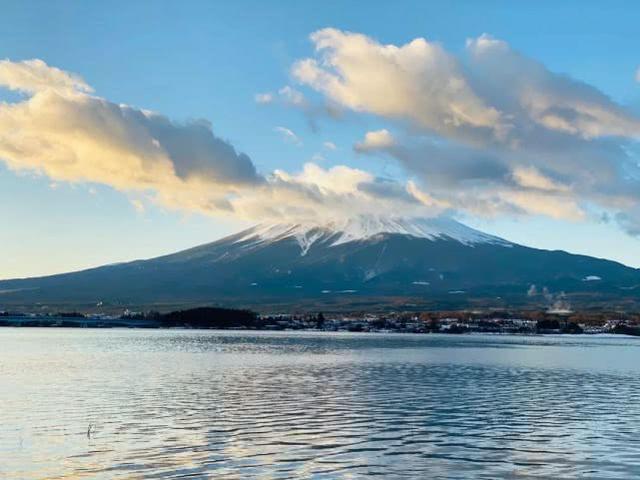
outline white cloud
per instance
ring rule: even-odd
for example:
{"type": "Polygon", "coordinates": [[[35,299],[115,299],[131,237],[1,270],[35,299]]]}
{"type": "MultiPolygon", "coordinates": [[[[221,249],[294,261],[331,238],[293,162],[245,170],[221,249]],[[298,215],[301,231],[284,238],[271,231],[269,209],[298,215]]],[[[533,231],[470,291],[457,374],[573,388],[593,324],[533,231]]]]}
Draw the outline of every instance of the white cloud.
{"type": "Polygon", "coordinates": [[[375,215],[383,215],[387,212],[402,212],[406,216],[435,216],[445,211],[437,205],[425,203],[416,190],[411,188],[411,184],[404,184],[391,180],[380,179],[365,171],[345,166],[338,166],[326,169],[308,162],[300,173],[292,174],[277,169],[268,179],[267,184],[257,188],[249,189],[233,201],[235,211],[242,216],[254,218],[277,218],[301,221],[336,220],[364,214],[375,215]]]}
{"type": "Polygon", "coordinates": [[[389,131],[385,129],[367,132],[363,141],[360,142],[355,145],[355,150],[359,152],[364,152],[378,150],[383,150],[391,147],[395,145],[395,139],[389,131]]]}
{"type": "Polygon", "coordinates": [[[401,46],[383,45],[364,35],[328,28],[312,33],[311,38],[319,55],[319,59],[305,59],[295,63],[291,71],[297,80],[323,93],[331,100],[349,109],[402,119],[407,119],[419,126],[439,132],[446,132],[461,128],[481,128],[502,136],[506,126],[500,112],[485,103],[473,90],[467,81],[459,62],[438,44],[419,38],[401,46]]]}
{"type": "Polygon", "coordinates": [[[545,176],[534,167],[521,167],[519,166],[514,169],[513,174],[515,180],[522,187],[548,191],[560,191],[565,192],[569,191],[568,186],[559,183],[545,176]]]}
{"type": "MultiPolygon", "coordinates": [[[[56,182],[103,184],[126,193],[143,206],[155,203],[167,208],[252,219],[311,220],[400,211],[407,215],[427,216],[455,210],[475,215],[533,214],[575,220],[603,211],[631,234],[640,235],[640,163],[636,155],[639,119],[594,88],[553,72],[511,50],[507,43],[484,36],[468,42],[466,56],[455,58],[440,46],[420,39],[400,47],[380,44],[364,36],[325,29],[313,36],[320,57],[296,63],[294,75],[344,108],[375,114],[391,123],[394,135],[386,128],[369,132],[353,147],[360,152],[391,156],[403,166],[412,179],[407,183],[376,177],[368,172],[346,166],[324,168],[309,162],[297,174],[278,170],[270,174],[259,173],[251,159],[214,134],[210,123],[203,120],[179,123],[160,114],[109,101],[93,94],[90,86],[79,77],[35,60],[20,62],[0,61],[0,85],[27,94],[14,102],[0,104],[0,160],[15,171],[36,171],[56,182]]],[[[279,90],[276,98],[301,107],[308,104],[304,94],[290,87],[279,90]]],[[[281,125],[274,129],[290,143],[302,144],[297,134],[281,125]]],[[[322,145],[328,151],[336,147],[331,141],[322,145]]]]}
{"type": "Polygon", "coordinates": [[[517,208],[520,212],[533,215],[543,215],[551,218],[577,221],[585,219],[585,213],[581,207],[570,197],[549,193],[544,193],[533,191],[527,191],[503,189],[496,192],[498,199],[506,205],[517,208]]]}
{"type": "Polygon", "coordinates": [[[227,196],[248,184],[254,185],[263,181],[248,156],[236,152],[231,145],[215,136],[206,121],[196,121],[184,124],[176,123],[161,115],[108,101],[85,93],[89,88],[82,80],[38,61],[12,63],[4,61],[0,84],[30,93],[29,97],[15,103],[0,105],[0,158],[12,169],[37,171],[57,181],[103,183],[122,191],[152,192],[157,202],[169,208],[183,208],[206,211],[216,208],[228,208],[227,196]],[[51,79],[51,88],[46,86],[51,79]]]}
{"type": "MultiPolygon", "coordinates": [[[[300,173],[292,174],[278,170],[269,175],[259,174],[249,156],[238,152],[228,143],[215,136],[209,123],[203,120],[179,123],[159,114],[116,103],[88,94],[90,87],[80,78],[36,61],[13,63],[5,60],[1,66],[0,85],[30,94],[16,102],[0,104],[0,159],[12,170],[37,172],[50,178],[52,184],[58,182],[102,184],[130,195],[132,206],[141,212],[150,202],[169,208],[215,215],[228,215],[261,221],[272,219],[288,221],[317,220],[323,217],[333,218],[398,209],[414,214],[430,212],[417,196],[411,194],[407,186],[397,182],[379,179],[364,171],[343,166],[326,169],[309,162],[300,173]]],[[[293,140],[298,139],[291,130],[279,126],[278,132],[293,140]]]]}
{"type": "Polygon", "coordinates": [[[323,141],[323,146],[325,149],[333,151],[337,149],[337,147],[334,142],[329,141],[325,141],[324,143],[323,141]]]}
{"type": "Polygon", "coordinates": [[[305,97],[303,93],[289,86],[284,86],[275,93],[271,92],[258,93],[254,97],[255,102],[261,104],[266,104],[281,103],[290,106],[300,108],[304,110],[310,108],[310,104],[305,97]]]}
{"type": "Polygon", "coordinates": [[[259,93],[254,96],[254,99],[256,103],[261,104],[268,104],[273,102],[274,100],[274,96],[271,92],[267,92],[265,93],[259,93]]]}
{"type": "Polygon", "coordinates": [[[54,67],[50,67],[46,63],[39,59],[33,59],[20,62],[12,62],[9,60],[4,60],[0,61],[0,85],[13,90],[17,90],[25,92],[34,93],[45,91],[53,91],[61,93],[84,92],[89,93],[93,90],[79,77],[54,67]]]}
{"type": "Polygon", "coordinates": [[[312,131],[318,131],[318,121],[322,118],[340,119],[342,113],[341,109],[332,102],[320,103],[311,101],[300,91],[288,85],[279,89],[275,94],[270,92],[256,95],[255,98],[256,102],[264,105],[269,104],[281,105],[290,108],[296,109],[303,113],[307,120],[312,131]]]}
{"type": "Polygon", "coordinates": [[[527,141],[528,121],[552,131],[558,131],[587,139],[611,136],[640,136],[640,120],[593,87],[564,75],[553,73],[540,63],[511,49],[506,42],[494,39],[486,35],[467,41],[467,50],[470,57],[470,76],[477,85],[476,91],[510,117],[517,130],[517,140],[527,141]]]}
{"type": "Polygon", "coordinates": [[[299,146],[303,144],[301,140],[292,130],[282,126],[278,126],[273,129],[281,135],[287,143],[292,143],[299,146]]]}
{"type": "Polygon", "coordinates": [[[248,185],[258,185],[265,180],[258,175],[252,162],[246,155],[237,153],[231,145],[215,136],[207,122],[197,121],[184,124],[176,123],[161,115],[110,102],[86,93],[91,88],[79,78],[38,61],[16,62],[3,61],[1,69],[0,85],[30,93],[29,97],[19,101],[0,105],[0,158],[12,169],[18,171],[32,170],[46,175],[55,181],[103,183],[123,192],[149,192],[157,202],[167,207],[204,211],[229,208],[227,197],[248,185]]]}
{"type": "Polygon", "coordinates": [[[291,105],[304,108],[308,107],[308,102],[304,96],[301,92],[296,90],[289,86],[285,86],[278,91],[278,93],[283,100],[291,105]]]}
{"type": "Polygon", "coordinates": [[[324,28],[310,35],[317,54],[293,63],[292,74],[299,82],[324,95],[326,99],[354,112],[373,114],[395,126],[402,134],[390,135],[386,129],[369,133],[353,147],[360,153],[376,153],[394,157],[429,193],[430,197],[457,210],[473,214],[491,215],[533,214],[578,220],[605,209],[630,233],[640,232],[640,217],[631,210],[640,203],[640,165],[637,142],[640,136],[640,118],[595,88],[563,74],[554,73],[538,62],[515,51],[504,41],[485,35],[467,41],[465,52],[459,55],[450,54],[440,44],[419,38],[402,45],[383,44],[365,35],[324,28]]]}

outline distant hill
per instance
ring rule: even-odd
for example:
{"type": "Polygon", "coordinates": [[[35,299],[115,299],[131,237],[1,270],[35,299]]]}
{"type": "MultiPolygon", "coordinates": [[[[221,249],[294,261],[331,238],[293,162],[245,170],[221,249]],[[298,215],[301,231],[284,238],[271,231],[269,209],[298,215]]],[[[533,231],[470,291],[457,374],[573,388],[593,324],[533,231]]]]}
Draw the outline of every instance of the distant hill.
{"type": "Polygon", "coordinates": [[[296,307],[332,309],[415,308],[462,308],[472,306],[528,306],[560,308],[605,305],[609,308],[637,308],[639,304],[640,271],[612,261],[564,252],[529,248],[477,231],[448,218],[410,220],[361,217],[347,222],[318,225],[261,225],[214,242],[170,255],[46,277],[0,281],[0,309],[17,305],[73,305],[89,307],[97,304],[119,306],[184,306],[200,304],[215,304],[231,306],[267,306],[272,309],[296,307]]]}

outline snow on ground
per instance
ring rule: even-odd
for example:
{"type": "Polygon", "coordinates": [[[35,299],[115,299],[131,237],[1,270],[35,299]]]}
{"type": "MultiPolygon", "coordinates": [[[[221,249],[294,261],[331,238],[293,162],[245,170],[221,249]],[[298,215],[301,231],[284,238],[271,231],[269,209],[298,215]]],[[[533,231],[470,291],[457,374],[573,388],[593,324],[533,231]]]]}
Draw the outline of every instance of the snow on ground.
{"type": "Polygon", "coordinates": [[[582,281],[587,282],[594,281],[598,281],[602,280],[601,277],[594,275],[586,275],[582,280],[582,281]]]}

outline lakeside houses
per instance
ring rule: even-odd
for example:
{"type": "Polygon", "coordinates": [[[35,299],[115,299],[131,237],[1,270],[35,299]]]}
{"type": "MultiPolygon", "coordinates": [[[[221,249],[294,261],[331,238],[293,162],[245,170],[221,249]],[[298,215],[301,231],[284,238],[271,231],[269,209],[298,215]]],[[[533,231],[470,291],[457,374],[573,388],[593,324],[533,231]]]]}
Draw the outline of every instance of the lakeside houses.
{"type": "Polygon", "coordinates": [[[204,328],[242,330],[295,330],[341,332],[401,333],[427,334],[432,333],[463,334],[468,333],[515,334],[587,334],[620,333],[635,335],[640,333],[640,322],[637,317],[630,316],[614,318],[601,314],[597,316],[586,314],[575,316],[545,312],[486,313],[478,312],[415,312],[363,313],[304,314],[280,313],[259,315],[246,310],[240,310],[202,307],[197,309],[161,314],[157,312],[134,312],[126,309],[121,315],[93,314],[84,314],[76,312],[64,312],[53,314],[19,313],[0,310],[0,326],[31,327],[122,328],[204,328]]]}

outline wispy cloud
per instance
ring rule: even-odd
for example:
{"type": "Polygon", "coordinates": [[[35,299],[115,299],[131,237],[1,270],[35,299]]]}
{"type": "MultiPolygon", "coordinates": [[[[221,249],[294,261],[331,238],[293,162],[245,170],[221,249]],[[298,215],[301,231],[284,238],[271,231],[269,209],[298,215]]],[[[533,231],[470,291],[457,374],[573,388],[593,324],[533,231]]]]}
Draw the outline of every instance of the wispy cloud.
{"type": "Polygon", "coordinates": [[[144,214],[146,210],[145,204],[144,204],[142,200],[138,199],[130,199],[131,205],[132,205],[138,214],[144,214]]]}
{"type": "Polygon", "coordinates": [[[301,146],[302,142],[300,138],[291,130],[285,127],[281,126],[274,127],[274,131],[278,132],[283,137],[286,142],[301,146]]]}
{"type": "Polygon", "coordinates": [[[268,104],[273,102],[274,100],[274,96],[272,93],[268,92],[266,93],[259,93],[254,96],[254,99],[256,103],[263,104],[268,104]]]}
{"type": "Polygon", "coordinates": [[[318,123],[321,118],[330,118],[336,120],[342,118],[342,108],[333,102],[328,102],[320,103],[311,101],[300,91],[288,85],[278,89],[277,93],[268,92],[255,95],[255,101],[260,104],[264,105],[275,104],[298,110],[303,113],[307,120],[312,131],[318,131],[318,123]]]}

